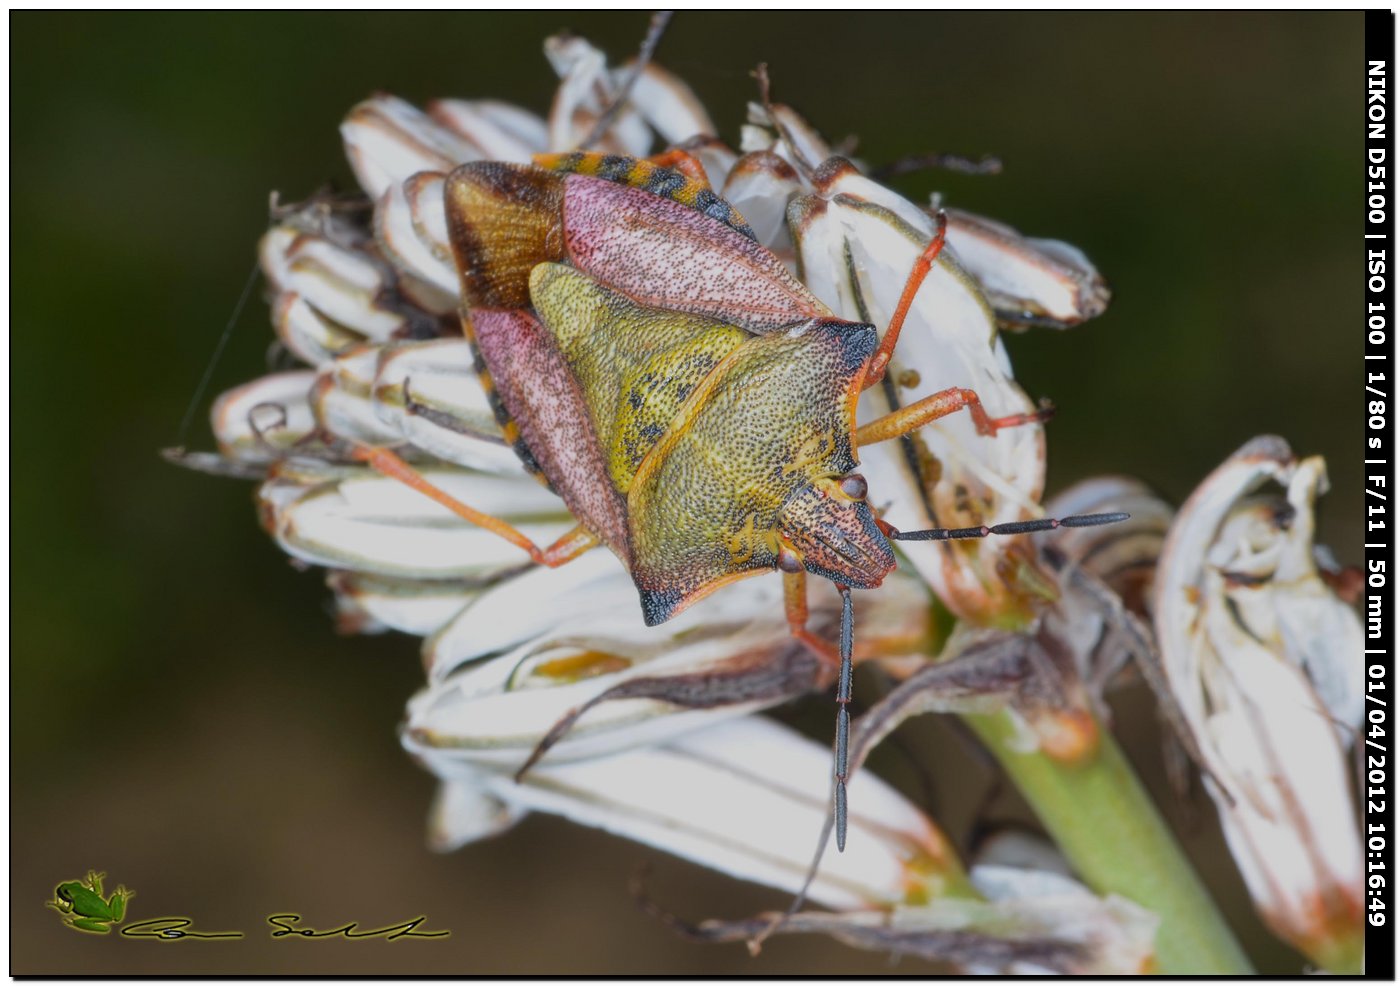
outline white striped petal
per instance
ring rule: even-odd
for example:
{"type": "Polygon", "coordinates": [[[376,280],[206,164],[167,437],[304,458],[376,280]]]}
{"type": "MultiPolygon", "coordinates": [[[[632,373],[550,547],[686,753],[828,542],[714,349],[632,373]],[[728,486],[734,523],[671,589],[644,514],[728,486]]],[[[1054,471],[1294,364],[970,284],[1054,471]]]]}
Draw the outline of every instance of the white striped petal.
{"type": "Polygon", "coordinates": [[[427,105],[427,113],[436,122],[470,145],[474,154],[472,160],[502,161],[529,164],[532,155],[544,152],[547,148],[547,123],[534,114],[501,101],[444,99],[431,102],[427,105]]]}
{"type": "Polygon", "coordinates": [[[1065,329],[1104,312],[1111,297],[1106,283],[1081,250],[1059,241],[1028,238],[1003,223],[958,210],[947,211],[947,237],[964,269],[978,282],[1003,321],[1013,324],[1029,324],[1065,329]]]}
{"type": "Polygon", "coordinates": [[[1157,632],[1168,679],[1211,772],[1206,785],[1216,802],[1229,844],[1258,910],[1274,931],[1322,963],[1358,945],[1362,915],[1362,856],[1345,748],[1362,720],[1362,636],[1359,617],[1322,583],[1313,564],[1313,501],[1326,485],[1321,459],[1296,460],[1283,439],[1267,436],[1250,441],[1207,478],[1180,510],[1163,549],[1155,597],[1157,632]],[[1283,489],[1279,495],[1257,493],[1270,481],[1283,489]]]}
{"type": "Polygon", "coordinates": [[[345,440],[359,444],[388,446],[400,444],[403,438],[398,431],[380,420],[372,400],[373,386],[380,349],[376,346],[361,346],[346,351],[324,366],[311,395],[312,407],[320,427],[345,440]]]}
{"type": "Polygon", "coordinates": [[[784,159],[768,151],[748,153],[736,161],[723,184],[721,195],[742,214],[754,231],[760,243],[780,253],[791,252],[793,244],[787,223],[787,207],[801,189],[798,173],[784,159]]]}
{"type": "Polygon", "coordinates": [[[748,107],[748,123],[741,130],[741,148],[742,152],[769,151],[783,158],[802,175],[808,175],[832,157],[832,148],[815,128],[793,109],[783,104],[773,104],[766,108],[757,102],[749,102],[748,107]]]}
{"type": "Polygon", "coordinates": [[[356,105],[347,116],[340,128],[349,161],[361,186],[373,201],[377,201],[391,185],[400,183],[420,171],[448,172],[457,164],[477,158],[468,142],[404,100],[389,95],[379,95],[356,105]]]}
{"type": "MultiPolygon", "coordinates": [[[[559,152],[578,150],[589,137],[601,114],[615,101],[617,91],[603,53],[583,39],[573,35],[556,35],[546,40],[545,53],[561,80],[548,118],[549,150],[559,152]]],[[[626,105],[617,112],[604,138],[589,149],[638,157],[645,157],[654,141],[651,130],[632,106],[626,105]]]]}
{"type": "Polygon", "coordinates": [[[273,301],[272,310],[273,327],[279,339],[288,351],[307,364],[320,367],[330,362],[342,351],[363,342],[363,337],[340,326],[320,313],[298,294],[289,291],[281,294],[273,301]]]}
{"type": "Polygon", "coordinates": [[[515,451],[506,444],[476,371],[470,345],[463,337],[393,345],[380,351],[373,379],[371,403],[378,421],[415,447],[447,463],[504,475],[525,476],[525,471],[515,451]]]}
{"type": "Polygon", "coordinates": [[[405,324],[404,315],[380,306],[389,284],[385,271],[361,253],[317,236],[304,235],[297,238],[288,249],[285,289],[301,296],[326,317],[368,339],[384,340],[405,324]]]}
{"type": "Polygon", "coordinates": [[[403,182],[391,185],[380,199],[375,214],[376,238],[386,255],[399,271],[412,275],[433,289],[434,311],[455,311],[459,290],[459,278],[450,250],[443,199],[443,174],[436,172],[422,172],[403,182]]]}
{"type": "MultiPolygon", "coordinates": [[[[929,480],[915,473],[900,442],[885,442],[860,451],[872,503],[885,510],[884,518],[901,530],[993,524],[1039,516],[1045,464],[1044,430],[1035,424],[1006,429],[993,438],[977,434],[970,414],[961,410],[918,430],[921,453],[939,465],[922,467],[929,480]]],[[[820,192],[796,200],[790,213],[805,281],[815,294],[845,318],[871,321],[884,332],[916,260],[933,233],[933,221],[915,205],[847,168],[833,172],[820,192]]],[[[1013,378],[1008,358],[986,300],[949,251],[942,252],[913,302],[887,375],[889,386],[870,388],[860,401],[862,423],[949,387],[974,389],[991,417],[1030,412],[1034,407],[1013,378]]],[[[1029,605],[1005,573],[1009,558],[1023,567],[1030,565],[1030,547],[1011,537],[912,545],[906,554],[953,613],[977,623],[998,620],[1029,605]]]]}
{"type": "MultiPolygon", "coordinates": [[[[545,734],[571,715],[579,716],[546,758],[548,762],[596,755],[691,729],[713,717],[741,715],[796,697],[828,678],[829,672],[791,635],[783,612],[781,580],[759,578],[726,587],[660,627],[645,627],[631,579],[611,556],[597,550],[559,570],[535,570],[482,590],[428,646],[425,655],[431,686],[412,706],[408,724],[416,743],[454,749],[465,756],[504,767],[519,767],[545,734]],[[675,688],[652,687],[663,679],[675,688]]],[[[913,578],[893,577],[880,591],[859,595],[856,619],[862,645],[882,654],[916,653],[926,629],[926,593],[913,578]]],[[[809,592],[813,632],[833,637],[839,617],[838,595],[815,585],[809,592]]]]}
{"type": "Polygon", "coordinates": [[[395,578],[354,571],[343,570],[330,572],[326,581],[336,594],[340,630],[344,632],[374,633],[390,629],[418,636],[427,636],[441,629],[480,591],[480,582],[467,579],[448,579],[444,580],[395,578]]]}
{"type": "MultiPolygon", "coordinates": [[[[445,507],[396,480],[385,478],[367,469],[346,469],[329,481],[289,484],[282,474],[264,486],[261,493],[271,530],[287,553],[313,564],[412,578],[482,578],[514,569],[529,560],[522,550],[494,534],[459,519],[445,507]]],[[[538,544],[548,544],[574,525],[555,497],[534,481],[503,478],[442,467],[423,468],[422,473],[431,482],[475,508],[511,522],[538,544]]]]}
{"type": "Polygon", "coordinates": [[[496,796],[472,768],[468,768],[453,776],[445,777],[440,785],[429,815],[428,838],[429,848],[439,852],[450,852],[472,842],[497,835],[511,827],[528,814],[529,809],[518,801],[512,802],[496,796]]]}
{"type": "Polygon", "coordinates": [[[295,371],[265,376],[224,393],[215,402],[211,411],[211,422],[220,453],[227,458],[240,462],[269,463],[277,460],[289,448],[310,434],[315,425],[308,397],[315,380],[313,371],[295,371]]]}
{"type": "MultiPolygon", "coordinates": [[[[647,64],[635,79],[629,94],[629,103],[657,133],[666,145],[678,145],[698,136],[716,135],[717,129],[704,107],[687,84],[673,73],[653,62],[647,64]]],[[[633,71],[633,63],[629,61],[612,73],[614,86],[620,87],[633,71]]]]}
{"type": "MultiPolygon", "coordinates": [[[[508,773],[478,771],[474,781],[506,806],[556,814],[649,845],[735,877],[795,892],[801,885],[829,808],[830,750],[770,721],[749,716],[677,737],[662,745],[638,748],[611,756],[560,764],[541,764],[517,784],[508,773]]],[[[900,901],[915,888],[926,886],[930,860],[946,862],[951,854],[942,836],[918,810],[873,775],[862,774],[851,779],[851,839],[845,852],[828,854],[809,894],[814,901],[838,908],[874,907],[900,901]]],[[[423,751],[411,743],[408,748],[444,777],[462,777],[462,761],[443,751],[423,751]]]]}

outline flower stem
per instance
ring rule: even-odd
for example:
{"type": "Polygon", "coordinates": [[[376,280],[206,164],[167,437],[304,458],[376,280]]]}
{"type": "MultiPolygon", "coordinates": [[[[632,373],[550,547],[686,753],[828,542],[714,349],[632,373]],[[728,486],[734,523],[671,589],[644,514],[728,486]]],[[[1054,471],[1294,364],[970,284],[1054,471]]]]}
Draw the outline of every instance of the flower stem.
{"type": "Polygon", "coordinates": [[[1072,764],[1038,751],[1027,753],[1015,749],[1018,730],[1006,713],[964,716],[1005,768],[1078,874],[1096,893],[1115,893],[1153,911],[1159,918],[1156,972],[1164,974],[1248,974],[1254,972],[1243,951],[1111,736],[1099,727],[1093,751],[1072,764]]]}
{"type": "Polygon", "coordinates": [[[1358,926],[1301,949],[1321,970],[1334,975],[1359,975],[1363,973],[1364,945],[1363,928],[1358,926]]]}

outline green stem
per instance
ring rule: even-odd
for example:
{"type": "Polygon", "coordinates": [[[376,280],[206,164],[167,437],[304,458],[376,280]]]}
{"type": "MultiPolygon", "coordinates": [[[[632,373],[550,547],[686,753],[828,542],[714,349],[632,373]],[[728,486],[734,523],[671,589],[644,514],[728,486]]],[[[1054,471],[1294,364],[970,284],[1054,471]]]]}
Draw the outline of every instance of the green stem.
{"type": "Polygon", "coordinates": [[[1160,917],[1155,971],[1164,974],[1250,974],[1253,970],[1226,923],[1110,735],[1100,728],[1097,750],[1081,762],[1066,764],[1039,752],[1023,753],[1014,748],[1017,730],[1006,713],[964,717],[1000,761],[1082,880],[1098,894],[1116,893],[1152,911],[1160,917]]]}
{"type": "Polygon", "coordinates": [[[1358,927],[1343,932],[1335,936],[1316,943],[1310,947],[1303,947],[1302,951],[1321,969],[1333,975],[1360,975],[1363,971],[1364,947],[1363,928],[1358,927]]]}

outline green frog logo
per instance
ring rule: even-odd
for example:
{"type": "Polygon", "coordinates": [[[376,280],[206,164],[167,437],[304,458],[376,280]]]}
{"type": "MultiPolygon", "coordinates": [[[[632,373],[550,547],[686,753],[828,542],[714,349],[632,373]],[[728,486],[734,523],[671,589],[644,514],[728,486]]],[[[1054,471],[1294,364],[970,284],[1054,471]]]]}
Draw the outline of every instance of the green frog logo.
{"type": "Polygon", "coordinates": [[[124,920],[127,902],[136,895],[121,885],[108,897],[104,898],[102,880],[106,874],[89,871],[86,880],[59,883],[54,892],[54,899],[44,903],[60,912],[66,925],[80,931],[97,934],[109,934],[112,924],[119,924],[124,920]]]}

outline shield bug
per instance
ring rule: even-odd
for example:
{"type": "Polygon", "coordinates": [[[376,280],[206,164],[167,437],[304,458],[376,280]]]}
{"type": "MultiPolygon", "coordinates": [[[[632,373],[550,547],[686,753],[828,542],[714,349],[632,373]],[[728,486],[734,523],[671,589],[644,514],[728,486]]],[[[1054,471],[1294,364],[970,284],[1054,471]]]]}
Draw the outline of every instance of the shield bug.
{"type": "Polygon", "coordinates": [[[875,516],[857,460],[858,447],[900,437],[940,417],[966,408],[981,435],[1048,418],[1049,410],[991,418],[973,390],[951,387],[862,425],[855,422],[858,396],[883,378],[916,292],[943,248],[945,221],[915,264],[887,330],[837,317],[759,243],[743,217],[709,187],[701,170],[680,153],[665,156],[671,167],[629,157],[578,153],[538,156],[533,166],[479,161],[451,172],[443,188],[452,249],[461,281],[462,323],[502,432],[524,464],[560,496],[580,523],[552,545],[541,548],[507,523],[451,498],[386,449],[362,448],[361,459],[523,548],[536,563],[559,566],[601,543],[618,556],[636,583],[646,624],[659,624],[726,583],[771,570],[782,573],[790,630],[838,672],[834,807],[838,847],[845,844],[847,753],[853,641],[851,589],[875,589],[896,565],[892,541],[961,539],[1108,523],[1124,515],[1103,514],[957,529],[898,531],[875,516]],[[807,630],[806,574],[833,581],[844,597],[839,642],[835,647],[807,630]]]}

